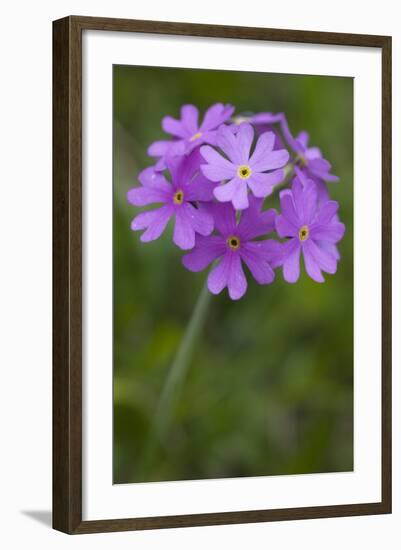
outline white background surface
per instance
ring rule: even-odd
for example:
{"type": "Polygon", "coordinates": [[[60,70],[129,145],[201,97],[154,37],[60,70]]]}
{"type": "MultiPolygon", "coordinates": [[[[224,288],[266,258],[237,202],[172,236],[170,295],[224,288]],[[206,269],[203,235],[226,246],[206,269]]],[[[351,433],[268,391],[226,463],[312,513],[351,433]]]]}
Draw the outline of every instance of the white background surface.
{"type": "Polygon", "coordinates": [[[273,43],[255,41],[165,37],[114,32],[85,31],[83,41],[83,172],[84,200],[83,271],[84,275],[83,390],[83,463],[84,473],[83,496],[83,519],[96,519],[153,516],[375,502],[381,499],[381,189],[377,184],[381,179],[381,53],[379,49],[273,43]],[[112,484],[112,346],[112,184],[113,174],[112,151],[112,64],[123,65],[158,65],[309,74],[354,76],[354,229],[354,322],[354,472],[290,476],[270,476],[161,483],[112,484]],[[366,235],[371,237],[366,247],[366,235]]]}
{"type": "Polygon", "coordinates": [[[45,549],[54,548],[153,548],[198,549],[206,547],[304,549],[362,548],[368,550],[382,547],[388,550],[399,549],[401,536],[401,403],[399,366],[401,362],[400,332],[401,326],[401,296],[399,283],[401,276],[401,193],[396,184],[401,181],[401,70],[401,44],[399,2],[384,0],[374,9],[366,9],[366,3],[339,0],[330,4],[312,0],[267,3],[256,0],[241,2],[204,0],[200,3],[184,3],[178,0],[137,3],[130,1],[60,1],[20,2],[9,3],[2,13],[2,67],[0,128],[2,142],[0,219],[1,229],[0,311],[2,324],[0,354],[0,364],[4,373],[0,391],[1,424],[0,515],[0,544],[7,549],[30,547],[45,549]],[[393,269],[394,289],[394,515],[248,525],[228,526],[71,537],[51,531],[43,522],[47,520],[51,499],[51,290],[51,19],[73,14],[289,28],[380,34],[393,34],[394,186],[394,265],[393,269]]]}

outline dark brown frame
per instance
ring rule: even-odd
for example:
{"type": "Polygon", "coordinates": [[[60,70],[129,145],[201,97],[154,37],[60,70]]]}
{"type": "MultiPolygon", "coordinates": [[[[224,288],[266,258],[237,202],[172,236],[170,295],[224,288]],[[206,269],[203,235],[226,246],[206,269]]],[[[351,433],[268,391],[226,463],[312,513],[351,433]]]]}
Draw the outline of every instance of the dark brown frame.
{"type": "Polygon", "coordinates": [[[53,22],[53,528],[71,534],[275,521],[391,513],[391,173],[391,37],[304,31],[115,19],[71,16],[53,22]],[[81,131],[81,81],[82,31],[86,29],[189,36],[228,38],[381,48],[382,54],[382,275],[382,501],[372,503],[187,515],[82,521],[82,311],[81,307],[82,284],[81,131]]]}

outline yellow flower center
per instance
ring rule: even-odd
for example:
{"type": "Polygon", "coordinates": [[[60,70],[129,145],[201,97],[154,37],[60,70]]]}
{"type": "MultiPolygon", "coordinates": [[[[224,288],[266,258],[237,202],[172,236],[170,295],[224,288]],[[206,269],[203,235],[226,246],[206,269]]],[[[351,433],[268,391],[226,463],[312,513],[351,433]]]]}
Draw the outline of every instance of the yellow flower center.
{"type": "Polygon", "coordinates": [[[301,166],[304,167],[308,165],[307,160],[303,155],[299,153],[298,155],[298,159],[301,166]]]}
{"type": "Polygon", "coordinates": [[[251,176],[252,172],[251,168],[247,165],[242,165],[238,167],[237,174],[241,179],[247,179],[251,176]]]}
{"type": "Polygon", "coordinates": [[[173,200],[175,204],[179,205],[183,203],[184,199],[184,194],[182,190],[178,190],[174,195],[173,200]]]}
{"type": "Polygon", "coordinates": [[[201,136],[202,138],[202,132],[198,132],[194,134],[189,140],[191,142],[192,142],[200,138],[201,136]]]}
{"type": "Polygon", "coordinates": [[[229,238],[228,236],[227,242],[228,246],[233,250],[237,250],[240,246],[240,240],[238,237],[234,236],[230,236],[229,238]]]}
{"type": "Polygon", "coordinates": [[[299,231],[299,240],[302,242],[308,239],[309,235],[309,229],[307,225],[305,225],[301,227],[299,231]]]}

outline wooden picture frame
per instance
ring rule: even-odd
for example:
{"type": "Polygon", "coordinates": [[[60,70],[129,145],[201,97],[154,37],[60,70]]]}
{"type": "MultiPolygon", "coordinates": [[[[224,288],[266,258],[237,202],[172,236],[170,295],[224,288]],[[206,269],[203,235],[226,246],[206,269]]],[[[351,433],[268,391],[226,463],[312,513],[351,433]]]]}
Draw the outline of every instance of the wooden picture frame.
{"type": "Polygon", "coordinates": [[[71,534],[260,522],[391,513],[391,37],[381,36],[209,25],[71,16],[53,22],[53,528],[71,534]],[[364,47],[381,49],[382,59],[382,297],[382,499],[371,503],[184,515],[82,521],[82,188],[81,184],[82,172],[82,89],[81,85],[82,63],[82,47],[81,38],[83,30],[122,31],[126,32],[205,37],[364,47]]]}

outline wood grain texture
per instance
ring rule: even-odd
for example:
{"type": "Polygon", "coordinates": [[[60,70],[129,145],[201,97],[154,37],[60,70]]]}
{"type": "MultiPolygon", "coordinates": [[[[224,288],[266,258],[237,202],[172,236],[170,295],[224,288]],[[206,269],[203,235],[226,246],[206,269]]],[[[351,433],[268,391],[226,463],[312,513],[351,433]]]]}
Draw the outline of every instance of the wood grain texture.
{"type": "Polygon", "coordinates": [[[336,45],[370,47],[382,47],[388,37],[377,35],[368,35],[310,31],[302,30],[276,29],[235,26],[213,25],[155,21],[73,16],[70,16],[71,21],[82,29],[127,32],[204,37],[261,40],[336,45]]]}
{"type": "Polygon", "coordinates": [[[388,513],[391,513],[392,505],[392,375],[392,289],[392,254],[391,250],[392,240],[392,44],[391,37],[386,37],[382,49],[382,501],[386,508],[388,513]]]}
{"type": "Polygon", "coordinates": [[[54,22],[53,30],[53,528],[70,533],[81,523],[82,419],[82,363],[82,317],[81,298],[82,280],[81,259],[82,255],[81,186],[81,69],[80,32],[68,18],[54,22]]]}
{"type": "Polygon", "coordinates": [[[391,37],[380,36],[315,32],[296,30],[271,29],[70,16],[53,22],[53,528],[71,534],[260,522],[390,513],[391,509],[391,37]],[[382,197],[383,230],[382,235],[382,501],[375,503],[188,515],[89,521],[82,521],[82,235],[82,197],[81,130],[82,126],[81,69],[82,50],[81,39],[83,30],[99,30],[201,37],[258,40],[382,48],[382,197]]]}

